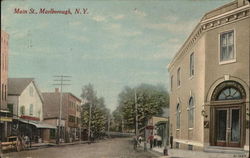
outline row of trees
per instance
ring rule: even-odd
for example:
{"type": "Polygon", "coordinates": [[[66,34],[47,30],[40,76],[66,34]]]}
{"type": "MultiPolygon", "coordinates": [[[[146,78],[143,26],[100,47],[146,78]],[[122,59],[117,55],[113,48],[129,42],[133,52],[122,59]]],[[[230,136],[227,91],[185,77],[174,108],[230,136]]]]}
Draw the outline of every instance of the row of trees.
{"type": "Polygon", "coordinates": [[[120,131],[124,130],[129,131],[134,129],[135,127],[135,118],[136,116],[135,105],[137,102],[137,112],[139,129],[145,125],[145,121],[149,118],[153,116],[161,116],[165,113],[165,109],[169,107],[169,96],[167,90],[161,85],[156,85],[142,84],[137,87],[132,88],[130,87],[125,87],[121,93],[119,95],[118,101],[119,105],[113,113],[114,123],[113,130],[120,131]]]}
{"type": "Polygon", "coordinates": [[[95,137],[99,137],[103,135],[108,129],[108,119],[112,118],[111,125],[111,131],[129,131],[134,130],[135,126],[135,119],[136,115],[135,104],[137,104],[137,110],[138,122],[139,128],[144,127],[146,120],[153,116],[161,116],[165,113],[165,109],[169,107],[169,96],[167,91],[164,86],[160,85],[156,85],[142,84],[136,87],[125,87],[119,95],[118,100],[118,106],[113,112],[111,117],[110,110],[106,106],[103,97],[97,97],[97,94],[92,84],[88,84],[83,87],[81,96],[83,100],[82,120],[83,128],[88,129],[90,122],[90,130],[95,137]],[[91,120],[90,117],[90,108],[91,110],[91,120]]]}
{"type": "Polygon", "coordinates": [[[86,130],[89,126],[89,122],[90,124],[90,130],[95,138],[101,137],[107,129],[108,120],[110,117],[110,112],[107,108],[104,102],[104,98],[102,97],[97,98],[97,94],[92,84],[87,84],[89,85],[85,85],[82,89],[82,93],[81,96],[83,100],[84,103],[82,109],[83,107],[82,114],[82,124],[85,128],[86,130]],[[90,108],[91,110],[91,120],[90,117],[90,108]]]}

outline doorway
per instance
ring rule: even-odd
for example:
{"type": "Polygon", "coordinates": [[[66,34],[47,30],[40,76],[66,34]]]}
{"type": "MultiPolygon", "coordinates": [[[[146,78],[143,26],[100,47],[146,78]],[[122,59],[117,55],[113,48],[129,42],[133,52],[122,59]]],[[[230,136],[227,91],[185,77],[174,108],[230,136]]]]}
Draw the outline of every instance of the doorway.
{"type": "Polygon", "coordinates": [[[241,117],[241,108],[239,107],[230,107],[226,108],[216,108],[215,113],[216,116],[215,121],[216,146],[235,147],[240,147],[241,141],[241,117]]]}
{"type": "Polygon", "coordinates": [[[210,132],[210,141],[211,145],[226,147],[243,147],[245,138],[245,117],[246,117],[245,113],[246,103],[245,105],[246,94],[244,89],[242,85],[234,81],[225,81],[218,85],[214,90],[212,95],[210,104],[211,108],[210,119],[211,123],[210,132]]]}

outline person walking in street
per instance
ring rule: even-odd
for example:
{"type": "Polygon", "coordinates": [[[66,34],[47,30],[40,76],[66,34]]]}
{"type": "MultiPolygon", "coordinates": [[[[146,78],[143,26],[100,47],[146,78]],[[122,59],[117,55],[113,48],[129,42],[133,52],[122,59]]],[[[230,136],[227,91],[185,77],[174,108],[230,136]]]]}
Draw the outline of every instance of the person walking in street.
{"type": "Polygon", "coordinates": [[[28,135],[24,136],[25,146],[26,149],[27,147],[28,149],[29,145],[30,140],[28,136],[26,136],[28,135]]]}
{"type": "Polygon", "coordinates": [[[137,150],[137,137],[135,135],[133,139],[134,150],[137,150]]]}
{"type": "Polygon", "coordinates": [[[142,139],[142,138],[143,137],[139,136],[138,140],[141,145],[142,139]]]}

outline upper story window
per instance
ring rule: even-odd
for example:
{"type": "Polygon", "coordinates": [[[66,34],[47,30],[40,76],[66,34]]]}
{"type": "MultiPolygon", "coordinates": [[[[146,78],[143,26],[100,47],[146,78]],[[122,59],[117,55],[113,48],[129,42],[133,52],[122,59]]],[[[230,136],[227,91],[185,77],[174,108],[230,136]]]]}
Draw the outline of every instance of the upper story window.
{"type": "Polygon", "coordinates": [[[180,105],[178,102],[176,109],[176,129],[180,129],[180,105]]]}
{"type": "Polygon", "coordinates": [[[193,52],[190,56],[190,66],[189,64],[190,68],[190,76],[194,76],[194,54],[193,52]]]}
{"type": "Polygon", "coordinates": [[[181,84],[180,78],[181,68],[178,68],[177,73],[177,86],[180,86],[181,84]]]}
{"type": "Polygon", "coordinates": [[[9,110],[12,115],[13,113],[13,104],[7,104],[8,110],[9,110]]]}
{"type": "Polygon", "coordinates": [[[30,87],[29,90],[30,96],[33,96],[34,91],[33,87],[30,87]]]}
{"type": "Polygon", "coordinates": [[[20,109],[20,113],[21,115],[25,115],[25,106],[21,106],[20,109]]]}
{"type": "Polygon", "coordinates": [[[173,88],[173,74],[170,79],[170,89],[172,92],[173,88]]]}
{"type": "Polygon", "coordinates": [[[230,32],[225,32],[220,34],[220,62],[230,61],[235,59],[234,42],[234,31],[228,31],[230,32]]]}
{"type": "Polygon", "coordinates": [[[30,114],[32,117],[33,113],[33,104],[30,104],[29,112],[29,116],[30,114]]]}

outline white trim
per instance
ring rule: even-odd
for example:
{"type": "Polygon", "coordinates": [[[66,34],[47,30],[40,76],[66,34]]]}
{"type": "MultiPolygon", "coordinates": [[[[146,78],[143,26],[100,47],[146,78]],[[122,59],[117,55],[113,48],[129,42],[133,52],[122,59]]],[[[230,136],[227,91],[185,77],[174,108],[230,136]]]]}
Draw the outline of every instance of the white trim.
{"type": "Polygon", "coordinates": [[[243,6],[233,10],[227,12],[223,14],[221,14],[217,16],[211,18],[201,21],[201,24],[205,23],[209,21],[212,21],[213,20],[227,15],[241,10],[249,7],[250,5],[250,4],[243,6]]]}
{"type": "Polygon", "coordinates": [[[219,65],[227,64],[236,62],[237,57],[236,48],[236,30],[235,28],[231,28],[233,29],[224,30],[218,33],[218,57],[219,65]],[[234,37],[233,42],[234,42],[233,45],[234,48],[233,49],[234,53],[233,51],[234,58],[229,60],[223,61],[221,61],[221,35],[225,33],[231,32],[232,30],[233,32],[233,39],[234,37]]]}
{"type": "Polygon", "coordinates": [[[197,146],[204,147],[204,144],[202,142],[187,140],[177,139],[173,139],[174,142],[176,142],[189,145],[197,146]]]}

